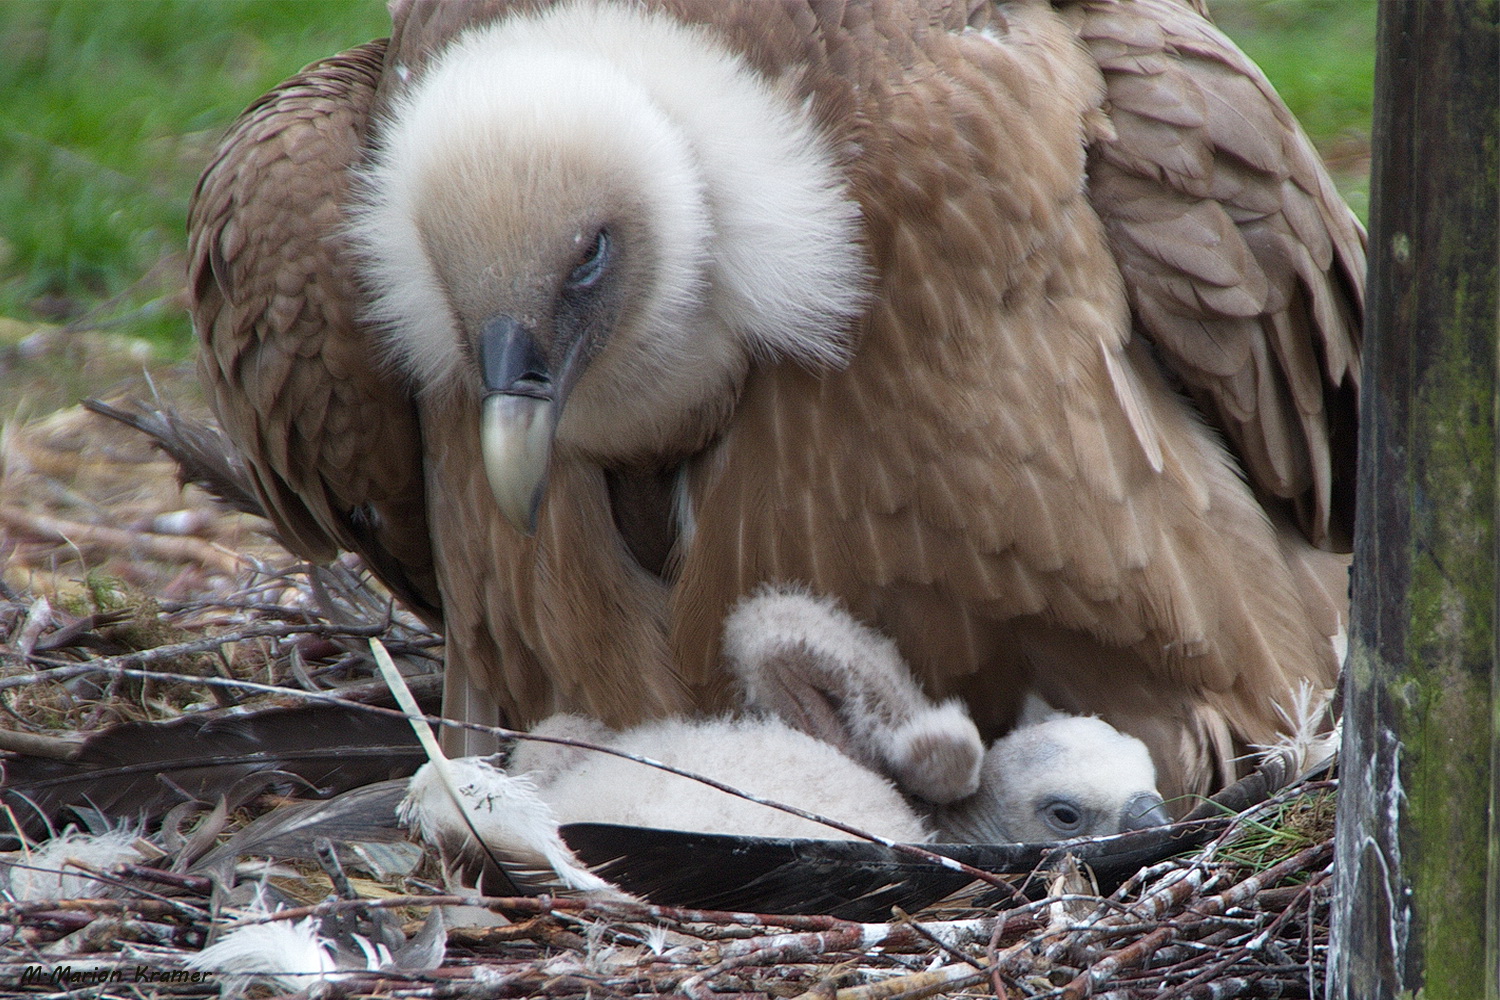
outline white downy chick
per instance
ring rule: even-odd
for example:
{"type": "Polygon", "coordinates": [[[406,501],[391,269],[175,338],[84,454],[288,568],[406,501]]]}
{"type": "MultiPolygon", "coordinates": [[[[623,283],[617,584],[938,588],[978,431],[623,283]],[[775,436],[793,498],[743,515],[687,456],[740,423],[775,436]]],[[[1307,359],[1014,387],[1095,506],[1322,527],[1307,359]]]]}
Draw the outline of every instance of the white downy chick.
{"type": "MultiPolygon", "coordinates": [[[[533,728],[536,734],[584,739],[709,777],[757,796],[828,816],[849,825],[899,841],[924,841],[932,831],[890,780],[777,718],[761,717],[659,720],[619,732],[602,730],[595,721],[574,715],[555,715],[533,728]]],[[[536,793],[548,802],[560,823],[592,821],[717,833],[753,834],[757,836],[846,839],[850,836],[830,827],[731,795],[703,783],[619,757],[536,741],[524,741],[515,751],[506,770],[536,781],[536,793]]]]}
{"type": "Polygon", "coordinates": [[[1155,768],[1145,744],[1097,718],[1051,712],[1049,717],[1024,723],[993,743],[985,755],[978,794],[936,810],[933,818],[943,841],[977,843],[1041,843],[1087,836],[1105,836],[1171,822],[1156,786],[1155,768]]]}
{"type": "MultiPolygon", "coordinates": [[[[1026,723],[985,751],[974,723],[959,701],[935,703],[921,690],[893,644],[834,604],[794,588],[766,589],[742,602],[726,622],[726,658],[741,680],[747,707],[765,714],[737,718],[665,719],[618,731],[583,716],[560,714],[541,721],[532,734],[579,740],[644,757],[898,841],[1020,842],[1110,833],[1167,822],[1146,746],[1096,718],[1063,716],[1035,698],[1026,723]]],[[[488,849],[478,849],[432,764],[417,772],[400,817],[472,879],[480,877],[487,861],[501,860],[512,882],[525,885],[532,871],[574,890],[606,891],[609,887],[580,864],[556,833],[559,823],[592,822],[769,837],[843,839],[845,833],[642,763],[583,748],[523,739],[503,769],[476,757],[451,761],[470,822],[488,849]]]]}
{"type": "Polygon", "coordinates": [[[1034,695],[1028,696],[1018,727],[985,750],[975,725],[958,700],[936,704],[923,692],[892,641],[862,624],[836,603],[798,588],[763,588],[740,603],[725,623],[725,657],[741,682],[748,706],[770,712],[836,746],[871,767],[887,773],[933,817],[941,840],[983,843],[1038,842],[1110,834],[1170,822],[1156,788],[1155,768],[1145,744],[1097,718],[1064,715],[1034,695]]]}

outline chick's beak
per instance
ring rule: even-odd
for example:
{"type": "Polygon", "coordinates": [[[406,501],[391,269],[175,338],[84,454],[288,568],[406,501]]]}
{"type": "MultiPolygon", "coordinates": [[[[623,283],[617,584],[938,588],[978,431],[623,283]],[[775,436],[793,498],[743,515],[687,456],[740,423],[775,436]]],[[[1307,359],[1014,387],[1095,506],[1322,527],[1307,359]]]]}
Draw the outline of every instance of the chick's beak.
{"type": "Polygon", "coordinates": [[[1172,820],[1165,808],[1164,800],[1156,792],[1143,792],[1135,795],[1127,802],[1121,813],[1120,827],[1122,831],[1141,830],[1170,824],[1172,820]]]}

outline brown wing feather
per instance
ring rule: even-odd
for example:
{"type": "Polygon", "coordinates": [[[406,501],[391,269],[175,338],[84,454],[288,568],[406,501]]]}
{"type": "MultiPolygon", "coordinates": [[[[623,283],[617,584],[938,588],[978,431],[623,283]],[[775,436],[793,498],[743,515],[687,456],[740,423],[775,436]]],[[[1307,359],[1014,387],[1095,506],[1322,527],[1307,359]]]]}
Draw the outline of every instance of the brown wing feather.
{"type": "MultiPolygon", "coordinates": [[[[730,431],[697,473],[698,525],[674,598],[674,644],[682,663],[699,678],[716,670],[717,625],[734,598],[764,581],[800,582],[841,597],[856,615],[891,635],[938,695],[960,690],[990,733],[1012,724],[1020,692],[1032,685],[1069,710],[1097,712],[1151,743],[1169,790],[1203,790],[1233,771],[1231,739],[1269,741],[1279,724],[1271,703],[1286,700],[1301,678],[1330,683],[1335,665],[1273,528],[1231,459],[1163,376],[1153,352],[1131,339],[1129,258],[1117,263],[1085,187],[1084,146],[1108,128],[1098,111],[1104,81],[1073,35],[1047,8],[1015,8],[992,34],[919,34],[920,47],[872,45],[874,73],[845,137],[862,152],[851,170],[881,284],[850,368],[822,378],[788,366],[753,373],[730,431]]],[[[1230,251],[1201,265],[1232,299],[1235,269],[1252,266],[1254,253],[1230,251]]],[[[1288,341],[1310,337],[1304,309],[1283,295],[1288,341]]],[[[1271,425],[1284,412],[1257,397],[1253,369],[1248,421],[1271,425]]],[[[1200,152],[1178,142],[1173,170],[1199,170],[1200,152]]],[[[1261,347],[1260,359],[1307,361],[1285,344],[1261,347]]],[[[1175,130],[1149,121],[1145,129],[1171,140],[1175,130]]],[[[1180,250],[1163,244],[1158,255],[1173,261],[1180,250]]]]}
{"type": "Polygon", "coordinates": [[[358,162],[386,44],[372,42],[308,67],[251,105],[232,126],[196,190],[189,212],[189,276],[194,324],[202,343],[200,369],[221,423],[251,464],[257,490],[277,527],[303,557],[326,562],[342,547],[359,553],[397,594],[434,622],[441,616],[426,519],[418,423],[406,389],[379,365],[370,332],[358,320],[360,297],[342,236],[351,168],[358,162]]]}
{"type": "Polygon", "coordinates": [[[1355,422],[1358,404],[1365,237],[1361,226],[1333,189],[1311,144],[1260,70],[1208,21],[1173,0],[1134,0],[1130,3],[1083,2],[1065,10],[1103,72],[1114,134],[1098,137],[1090,151],[1090,197],[1104,223],[1126,281],[1137,330],[1158,347],[1162,360],[1226,435],[1258,490],[1289,502],[1304,533],[1317,545],[1347,551],[1352,532],[1355,422]]]}
{"type": "Polygon", "coordinates": [[[386,70],[377,93],[375,107],[386,108],[392,91],[422,73],[429,58],[441,50],[442,46],[467,28],[495,21],[518,9],[533,9],[545,6],[543,0],[465,0],[457,3],[444,0],[389,0],[388,6],[392,17],[392,31],[386,57],[386,70]]]}

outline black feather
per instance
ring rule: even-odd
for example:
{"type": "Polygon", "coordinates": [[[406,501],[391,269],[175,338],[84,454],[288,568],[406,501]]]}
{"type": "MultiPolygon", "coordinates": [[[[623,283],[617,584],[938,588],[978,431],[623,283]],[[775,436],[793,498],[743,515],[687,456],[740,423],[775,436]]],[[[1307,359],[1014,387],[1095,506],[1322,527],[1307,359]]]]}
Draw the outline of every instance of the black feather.
{"type": "MultiPolygon", "coordinates": [[[[973,881],[968,875],[869,842],[774,839],[639,828],[606,824],[576,823],[560,827],[565,843],[594,873],[627,891],[661,905],[774,914],[830,914],[849,920],[876,921],[888,919],[892,905],[912,913],[958,892],[973,881]]],[[[924,849],[994,874],[1022,876],[1051,867],[1052,855],[1066,853],[1090,869],[1105,894],[1145,867],[1205,844],[1228,824],[1230,815],[1256,804],[1286,785],[1290,777],[1284,762],[1277,757],[1207,801],[1180,824],[1058,844],[962,845],[919,845],[924,849]]],[[[1022,896],[1037,897],[1045,880],[1031,880],[1024,893],[982,886],[972,901],[975,906],[1004,907],[1022,896]]]]}
{"type": "Polygon", "coordinates": [[[342,864],[361,863],[362,859],[347,848],[352,844],[406,842],[407,833],[396,820],[396,807],[406,793],[408,780],[399,778],[352,789],[324,801],[297,802],[281,806],[251,822],[193,864],[191,871],[204,871],[233,866],[240,856],[250,855],[289,859],[316,859],[319,840],[332,841],[342,864]]]}
{"type": "MultiPolygon", "coordinates": [[[[597,874],[627,891],[662,905],[775,914],[829,914],[853,921],[888,920],[893,905],[911,913],[952,895],[974,881],[969,875],[870,842],[776,839],[578,823],[560,828],[567,845],[597,874]]],[[[993,874],[1022,876],[1049,867],[1051,854],[1065,851],[1092,868],[1102,891],[1110,891],[1141,868],[1203,843],[1225,824],[1219,820],[1058,844],[1002,845],[922,844],[921,848],[993,874]]],[[[984,887],[974,905],[1005,907],[1023,893],[984,887]]]]}
{"type": "Polygon", "coordinates": [[[87,409],[135,428],[149,437],[178,464],[181,482],[198,485],[221,502],[235,510],[263,517],[267,516],[252,484],[252,477],[242,457],[217,426],[190,418],[158,398],[154,407],[141,400],[127,400],[122,408],[89,397],[81,403],[87,409]]]}
{"type": "Polygon", "coordinates": [[[969,876],[866,842],[759,838],[575,822],[561,827],[562,839],[595,873],[625,890],[658,904],[690,908],[768,913],[822,913],[856,921],[888,918],[892,905],[915,910],[971,882],[969,876]]]}
{"type": "Polygon", "coordinates": [[[60,825],[69,806],[87,804],[110,818],[153,821],[187,798],[213,802],[251,774],[281,775],[280,786],[292,787],[292,775],[326,795],[392,778],[408,776],[427,760],[404,718],[365,711],[358,705],[315,703],[294,707],[277,707],[249,711],[237,708],[196,714],[158,723],[123,723],[89,737],[70,758],[62,760],[24,755],[0,757],[0,798],[27,837],[38,840],[60,825]]]}

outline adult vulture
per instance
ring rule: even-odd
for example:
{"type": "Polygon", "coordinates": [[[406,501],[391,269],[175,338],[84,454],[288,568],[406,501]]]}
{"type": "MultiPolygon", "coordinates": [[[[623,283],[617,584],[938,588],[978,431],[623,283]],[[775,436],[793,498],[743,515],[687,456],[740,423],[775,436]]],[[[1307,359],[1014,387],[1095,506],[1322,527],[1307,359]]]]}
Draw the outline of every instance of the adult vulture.
{"type": "Polygon", "coordinates": [[[190,211],[190,283],[204,379],[224,427],[249,460],[268,511],[301,555],[320,561],[348,548],[447,636],[447,713],[470,721],[527,725],[559,710],[586,713],[614,726],[729,704],[719,648],[726,613],[761,584],[806,585],[892,638],[933,698],[962,694],[987,739],[1009,729],[1028,690],[1069,712],[1095,713],[1150,745],[1167,796],[1222,784],[1246,744],[1273,742],[1301,684],[1332,684],[1351,530],[1364,236],[1301,131],[1258,69],[1190,3],[1171,0],[650,0],[628,3],[395,2],[393,34],[315,64],[256,101],[233,126],[199,185],[190,211]]]}

